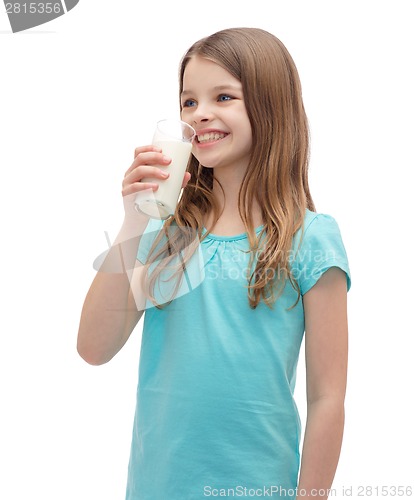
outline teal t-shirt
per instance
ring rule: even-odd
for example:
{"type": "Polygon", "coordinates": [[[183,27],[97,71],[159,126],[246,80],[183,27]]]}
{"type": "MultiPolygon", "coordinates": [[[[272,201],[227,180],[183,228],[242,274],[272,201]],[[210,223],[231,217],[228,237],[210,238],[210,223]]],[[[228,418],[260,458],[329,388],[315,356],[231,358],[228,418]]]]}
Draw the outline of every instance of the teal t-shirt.
{"type": "MultiPolygon", "coordinates": [[[[293,396],[298,358],[304,331],[304,314],[302,297],[329,267],[337,266],[346,273],[349,290],[350,274],[346,252],[337,223],[331,216],[307,211],[301,244],[298,252],[292,252],[292,272],[299,285],[301,294],[298,304],[290,310],[297,298],[297,293],[289,282],[272,310],[261,301],[256,309],[249,308],[247,293],[248,240],[246,233],[229,237],[209,235],[200,243],[200,252],[195,257],[197,271],[184,282],[185,289],[164,310],[149,306],[145,312],[140,355],[138,388],[126,493],[126,500],[200,500],[209,497],[249,497],[295,498],[300,459],[301,422],[293,396]]],[[[151,220],[145,232],[151,241],[162,226],[163,221],[151,220]]],[[[142,238],[138,254],[139,261],[145,263],[149,243],[142,238]]],[[[292,249],[297,250],[301,235],[299,230],[294,237],[292,249]]],[[[263,225],[255,230],[259,236],[263,225]]]]}

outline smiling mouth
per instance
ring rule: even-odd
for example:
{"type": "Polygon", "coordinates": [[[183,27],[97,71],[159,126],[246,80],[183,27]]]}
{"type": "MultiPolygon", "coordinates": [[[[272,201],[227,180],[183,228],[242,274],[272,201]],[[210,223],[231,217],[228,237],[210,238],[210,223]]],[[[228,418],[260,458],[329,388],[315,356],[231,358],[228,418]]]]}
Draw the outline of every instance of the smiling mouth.
{"type": "Polygon", "coordinates": [[[202,144],[210,142],[214,142],[222,139],[226,137],[228,134],[224,133],[215,132],[212,132],[203,134],[197,136],[197,142],[201,144],[202,144]]]}

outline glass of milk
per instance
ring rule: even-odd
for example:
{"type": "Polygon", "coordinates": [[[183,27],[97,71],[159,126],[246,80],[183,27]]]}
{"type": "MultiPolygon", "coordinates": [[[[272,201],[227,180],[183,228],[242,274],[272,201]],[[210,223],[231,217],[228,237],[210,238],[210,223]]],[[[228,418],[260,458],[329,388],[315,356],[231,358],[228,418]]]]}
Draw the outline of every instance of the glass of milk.
{"type": "Polygon", "coordinates": [[[162,149],[162,153],[172,159],[171,163],[167,166],[157,165],[158,168],[164,170],[170,174],[168,178],[164,180],[157,178],[145,178],[141,180],[144,182],[153,182],[159,185],[158,189],[154,192],[152,189],[139,192],[136,197],[135,202],[136,209],[152,218],[161,219],[166,219],[174,214],[180,195],[183,181],[192,149],[192,142],[196,134],[195,130],[188,124],[179,120],[169,119],[165,119],[158,122],[156,128],[153,138],[152,144],[162,149]]]}

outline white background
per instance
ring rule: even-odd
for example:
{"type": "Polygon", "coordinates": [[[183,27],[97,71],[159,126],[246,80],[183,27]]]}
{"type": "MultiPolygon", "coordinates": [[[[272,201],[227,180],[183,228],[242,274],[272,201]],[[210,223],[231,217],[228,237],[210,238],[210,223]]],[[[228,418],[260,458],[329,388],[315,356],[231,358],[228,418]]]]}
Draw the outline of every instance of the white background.
{"type": "MultiPolygon", "coordinates": [[[[350,353],[346,427],[342,452],[334,485],[337,498],[354,498],[369,496],[369,491],[357,486],[414,486],[412,460],[414,407],[411,403],[413,378],[412,267],[412,233],[413,107],[414,73],[412,69],[414,38],[408,1],[225,1],[191,2],[187,1],[85,0],[63,17],[23,33],[13,34],[2,6],[0,14],[0,92],[1,326],[0,499],[11,500],[38,498],[44,500],[123,500],[136,390],[142,322],[122,351],[107,366],[89,367],[76,353],[76,338],[81,307],[94,273],[92,262],[106,247],[105,230],[112,240],[122,219],[121,180],[131,163],[135,147],[149,142],[155,120],[178,114],[177,71],[180,58],[191,42],[226,27],[247,26],[265,28],[280,38],[291,52],[300,72],[312,134],[311,188],[318,211],[333,215],[339,223],[351,265],[353,285],[349,294],[350,353]]],[[[297,400],[305,424],[303,355],[298,371],[297,400]]],[[[373,491],[371,499],[384,496],[373,491]]]]}

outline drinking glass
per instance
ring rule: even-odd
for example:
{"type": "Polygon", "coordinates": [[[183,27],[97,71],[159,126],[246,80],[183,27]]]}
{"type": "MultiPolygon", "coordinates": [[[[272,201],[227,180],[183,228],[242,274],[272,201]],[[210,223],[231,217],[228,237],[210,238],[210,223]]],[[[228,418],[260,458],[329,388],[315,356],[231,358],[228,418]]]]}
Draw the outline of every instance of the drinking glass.
{"type": "Polygon", "coordinates": [[[157,165],[157,167],[168,172],[170,174],[168,178],[164,180],[157,178],[145,178],[141,180],[144,182],[150,182],[157,183],[159,186],[155,192],[152,190],[145,190],[138,193],[135,200],[135,205],[136,209],[152,218],[161,219],[166,219],[174,214],[180,195],[183,181],[192,149],[192,141],[194,140],[196,133],[193,127],[181,120],[165,119],[157,122],[152,142],[152,144],[160,148],[163,154],[173,159],[168,166],[157,165]]]}

